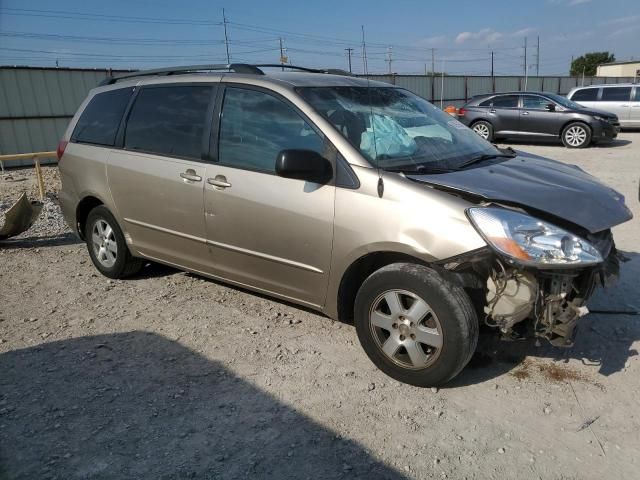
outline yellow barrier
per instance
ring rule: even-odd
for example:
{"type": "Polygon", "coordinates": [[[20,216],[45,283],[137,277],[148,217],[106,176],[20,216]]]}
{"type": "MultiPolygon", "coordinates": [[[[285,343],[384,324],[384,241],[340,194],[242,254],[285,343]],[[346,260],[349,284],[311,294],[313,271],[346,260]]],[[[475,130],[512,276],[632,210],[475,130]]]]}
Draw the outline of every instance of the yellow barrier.
{"type": "Polygon", "coordinates": [[[56,151],[48,151],[44,152],[38,152],[18,154],[0,155],[0,164],[2,167],[2,172],[4,173],[3,161],[16,160],[33,159],[38,183],[40,201],[43,201],[45,193],[44,181],[42,175],[40,160],[42,158],[56,157],[57,155],[56,151]]]}

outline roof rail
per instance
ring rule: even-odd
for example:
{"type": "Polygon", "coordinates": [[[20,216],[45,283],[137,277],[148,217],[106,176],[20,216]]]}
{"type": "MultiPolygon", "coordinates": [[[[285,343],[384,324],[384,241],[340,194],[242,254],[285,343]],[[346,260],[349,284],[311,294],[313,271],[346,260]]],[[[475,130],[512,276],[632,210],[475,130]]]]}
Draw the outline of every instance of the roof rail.
{"type": "Polygon", "coordinates": [[[237,73],[243,73],[260,75],[264,75],[264,72],[255,66],[247,64],[206,64],[202,65],[196,65],[173,67],[145,70],[130,73],[114,77],[106,77],[100,84],[100,86],[115,84],[118,81],[131,78],[146,76],[163,75],[169,75],[202,71],[215,71],[222,70],[231,71],[237,73]]]}
{"type": "Polygon", "coordinates": [[[257,64],[253,67],[265,67],[284,68],[293,70],[297,70],[312,73],[321,73],[339,75],[351,76],[352,74],[344,70],[338,69],[317,69],[292,65],[282,64],[257,64]]]}

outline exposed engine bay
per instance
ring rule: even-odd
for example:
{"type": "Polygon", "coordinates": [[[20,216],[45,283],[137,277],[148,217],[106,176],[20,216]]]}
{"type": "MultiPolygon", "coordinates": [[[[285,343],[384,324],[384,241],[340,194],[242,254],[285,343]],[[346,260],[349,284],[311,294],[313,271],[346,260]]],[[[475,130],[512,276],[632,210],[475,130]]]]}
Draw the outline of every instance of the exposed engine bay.
{"type": "Polygon", "coordinates": [[[578,320],[589,312],[586,303],[598,285],[609,286],[617,281],[620,260],[625,260],[615,249],[611,232],[607,230],[591,236],[590,240],[597,246],[605,260],[602,264],[591,267],[571,269],[552,269],[546,270],[520,266],[506,261],[492,252],[477,251],[465,258],[451,259],[443,265],[445,269],[456,274],[458,279],[470,293],[485,324],[499,330],[503,339],[512,340],[533,336],[547,339],[553,346],[572,346],[578,320]]]}

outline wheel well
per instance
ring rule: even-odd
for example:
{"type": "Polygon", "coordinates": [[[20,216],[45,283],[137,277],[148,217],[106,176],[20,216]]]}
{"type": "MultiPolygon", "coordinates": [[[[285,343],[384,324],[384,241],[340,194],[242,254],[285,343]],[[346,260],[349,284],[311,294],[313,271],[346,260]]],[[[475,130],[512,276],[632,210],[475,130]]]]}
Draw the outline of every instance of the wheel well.
{"type": "Polygon", "coordinates": [[[561,137],[564,133],[564,132],[568,125],[575,123],[579,123],[583,125],[588,128],[589,132],[593,135],[593,130],[589,124],[581,120],[569,120],[563,124],[560,130],[560,135],[561,137]]]}
{"type": "Polygon", "coordinates": [[[90,211],[97,206],[104,204],[98,199],[95,197],[89,196],[84,198],[83,198],[76,208],[76,224],[79,236],[84,240],[84,232],[86,220],[90,211]]]}
{"type": "Polygon", "coordinates": [[[470,128],[474,125],[479,122],[484,122],[490,124],[493,128],[493,124],[488,120],[483,118],[480,118],[475,120],[470,123],[469,128],[470,128]]]}
{"type": "Polygon", "coordinates": [[[408,262],[426,265],[427,263],[415,257],[405,254],[397,252],[375,252],[363,256],[352,263],[344,273],[339,286],[337,303],[338,313],[338,317],[340,321],[351,323],[353,320],[353,313],[355,300],[358,290],[366,278],[378,269],[390,264],[400,262],[408,262]]]}

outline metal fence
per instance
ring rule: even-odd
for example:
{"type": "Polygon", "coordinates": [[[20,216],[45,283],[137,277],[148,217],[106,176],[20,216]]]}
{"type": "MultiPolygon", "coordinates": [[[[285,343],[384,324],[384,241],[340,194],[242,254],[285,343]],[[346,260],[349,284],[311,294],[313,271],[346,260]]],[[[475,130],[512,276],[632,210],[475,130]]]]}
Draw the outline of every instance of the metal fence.
{"type": "Polygon", "coordinates": [[[460,76],[390,75],[368,75],[369,79],[389,83],[403,87],[419,95],[437,105],[445,107],[449,105],[460,107],[475,95],[490,93],[512,91],[543,91],[565,95],[574,87],[610,83],[626,83],[633,82],[635,78],[611,77],[562,77],[556,76],[542,77],[504,76],[460,76]]]}
{"type": "MultiPolygon", "coordinates": [[[[99,84],[101,80],[110,74],[109,70],[53,68],[10,67],[0,67],[0,154],[9,154],[55,150],[58,142],[75,112],[90,90],[99,84]]],[[[7,161],[5,166],[31,165],[34,161],[30,160],[7,161]]]]}
{"type": "MultiPolygon", "coordinates": [[[[94,88],[107,75],[122,72],[106,70],[28,67],[0,67],[0,154],[8,154],[54,150],[68,123],[90,89],[94,88]]],[[[458,76],[392,75],[370,75],[368,78],[401,86],[443,107],[450,105],[459,107],[475,95],[492,92],[530,90],[547,91],[565,95],[574,87],[584,85],[631,82],[634,78],[596,77],[534,77],[504,76],[458,76]]],[[[7,162],[6,166],[31,165],[31,160],[7,162]]]]}

